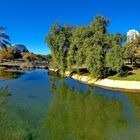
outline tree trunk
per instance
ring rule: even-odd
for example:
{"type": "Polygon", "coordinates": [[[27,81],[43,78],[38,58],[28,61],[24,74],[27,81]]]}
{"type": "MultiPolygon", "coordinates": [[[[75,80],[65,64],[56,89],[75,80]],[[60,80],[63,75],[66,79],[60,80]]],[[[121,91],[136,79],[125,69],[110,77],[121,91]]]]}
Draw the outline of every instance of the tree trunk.
{"type": "Polygon", "coordinates": [[[133,65],[133,57],[131,60],[132,70],[134,66],[133,65]]]}

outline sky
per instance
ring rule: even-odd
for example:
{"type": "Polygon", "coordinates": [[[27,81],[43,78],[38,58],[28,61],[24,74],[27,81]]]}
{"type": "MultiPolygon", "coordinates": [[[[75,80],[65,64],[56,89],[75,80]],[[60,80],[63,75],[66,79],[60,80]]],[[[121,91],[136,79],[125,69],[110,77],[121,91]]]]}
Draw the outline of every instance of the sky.
{"type": "Polygon", "coordinates": [[[128,30],[133,29],[137,29],[140,33],[140,9],[139,11],[140,0],[0,0],[0,26],[7,28],[6,33],[10,36],[12,44],[22,44],[26,45],[29,51],[39,54],[49,54],[50,52],[48,46],[45,42],[45,37],[49,32],[51,26],[57,21],[61,24],[70,24],[74,26],[83,25],[89,25],[93,19],[97,15],[102,15],[106,18],[110,19],[109,29],[109,33],[113,33],[120,32],[126,34],[128,30]]]}

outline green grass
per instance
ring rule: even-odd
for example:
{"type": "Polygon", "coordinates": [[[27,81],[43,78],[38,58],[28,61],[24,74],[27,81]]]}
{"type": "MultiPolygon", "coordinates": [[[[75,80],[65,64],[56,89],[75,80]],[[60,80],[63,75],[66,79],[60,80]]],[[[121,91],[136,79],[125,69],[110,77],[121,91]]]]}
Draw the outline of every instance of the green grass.
{"type": "Polygon", "coordinates": [[[129,75],[125,77],[121,77],[116,75],[107,77],[107,79],[116,80],[121,80],[134,81],[140,81],[140,74],[131,74],[133,75],[129,75]]]}
{"type": "Polygon", "coordinates": [[[107,79],[117,80],[121,80],[134,81],[140,81],[140,68],[137,68],[133,69],[134,70],[127,72],[130,73],[126,76],[121,76],[123,77],[116,75],[112,76],[108,76],[107,79]]]}

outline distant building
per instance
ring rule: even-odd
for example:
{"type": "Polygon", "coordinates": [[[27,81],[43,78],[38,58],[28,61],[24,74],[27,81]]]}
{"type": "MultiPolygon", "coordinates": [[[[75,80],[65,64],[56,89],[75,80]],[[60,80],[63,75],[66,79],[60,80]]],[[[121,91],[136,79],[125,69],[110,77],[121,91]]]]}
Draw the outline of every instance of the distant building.
{"type": "Polygon", "coordinates": [[[133,29],[134,30],[129,30],[127,33],[127,40],[128,42],[132,42],[136,40],[137,35],[139,35],[139,32],[137,30],[133,29]]]}
{"type": "Polygon", "coordinates": [[[21,44],[17,44],[12,46],[14,47],[21,52],[29,52],[26,46],[21,44]]]}

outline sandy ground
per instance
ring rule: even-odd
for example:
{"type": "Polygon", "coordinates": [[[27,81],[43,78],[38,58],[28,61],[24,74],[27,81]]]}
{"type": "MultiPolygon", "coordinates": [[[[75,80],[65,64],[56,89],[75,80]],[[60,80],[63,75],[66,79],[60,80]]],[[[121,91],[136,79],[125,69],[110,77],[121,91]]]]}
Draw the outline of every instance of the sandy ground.
{"type": "Polygon", "coordinates": [[[126,81],[122,80],[124,81],[118,80],[103,79],[101,80],[91,79],[91,78],[87,76],[77,75],[79,74],[75,74],[71,76],[73,79],[86,83],[90,85],[95,85],[93,84],[105,87],[108,87],[113,89],[117,88],[115,89],[122,89],[126,90],[125,89],[127,90],[139,92],[138,91],[140,92],[140,81],[126,81]]]}

